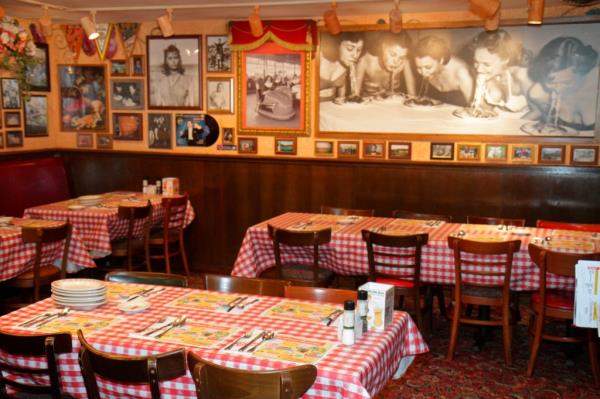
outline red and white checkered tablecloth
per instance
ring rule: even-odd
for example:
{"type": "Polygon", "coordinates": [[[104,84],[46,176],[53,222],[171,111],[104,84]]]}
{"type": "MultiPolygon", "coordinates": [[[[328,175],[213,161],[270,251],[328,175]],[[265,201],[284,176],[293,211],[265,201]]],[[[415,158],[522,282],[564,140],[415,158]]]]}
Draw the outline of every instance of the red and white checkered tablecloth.
{"type": "MultiPolygon", "coordinates": [[[[10,224],[0,226],[0,281],[8,280],[33,268],[35,257],[35,244],[32,243],[24,244],[21,233],[21,225],[32,225],[32,223],[42,223],[52,225],[60,225],[62,222],[51,222],[43,220],[12,218],[10,224]]],[[[76,272],[84,268],[96,267],[80,237],[74,231],[71,238],[68,259],[67,272],[71,273],[76,272]]],[[[42,264],[54,264],[60,267],[64,248],[63,242],[49,244],[44,244],[42,248],[42,264]]]]}
{"type": "MultiPolygon", "coordinates": [[[[428,283],[445,284],[454,284],[454,259],[452,250],[448,246],[447,237],[462,230],[466,234],[464,238],[484,237],[484,239],[521,240],[521,250],[514,255],[511,282],[511,290],[535,290],[539,288],[539,270],[528,255],[528,244],[536,240],[544,241],[549,249],[570,252],[600,251],[600,238],[592,233],[573,232],[532,228],[515,228],[499,230],[499,226],[475,225],[467,225],[456,223],[441,223],[434,225],[427,221],[406,220],[374,217],[362,217],[347,225],[348,218],[341,216],[336,224],[334,216],[329,216],[333,221],[331,242],[323,247],[320,264],[340,275],[368,275],[367,249],[361,235],[361,230],[366,229],[376,230],[383,227],[389,233],[403,234],[429,233],[429,242],[423,249],[421,262],[421,280],[428,283]],[[590,247],[585,250],[577,247],[577,245],[590,247]],[[550,237],[551,241],[545,241],[544,237],[550,237]]],[[[323,215],[303,213],[287,213],[250,227],[247,231],[242,243],[232,272],[233,276],[257,277],[265,270],[275,265],[272,241],[268,236],[267,223],[282,228],[293,228],[298,226],[302,229],[329,227],[322,221],[323,215]],[[304,223],[309,223],[309,227],[302,227],[304,223]]],[[[284,251],[284,261],[298,261],[312,259],[312,250],[291,248],[284,251]]],[[[550,288],[574,289],[574,279],[560,276],[549,276],[548,283],[550,288]]]]}
{"type": "MultiPolygon", "coordinates": [[[[118,218],[118,204],[143,204],[150,200],[152,205],[152,225],[159,225],[164,215],[164,210],[161,203],[162,195],[145,194],[134,192],[113,192],[101,194],[102,198],[100,205],[94,206],[87,206],[82,209],[72,210],[70,206],[79,204],[78,200],[74,199],[30,208],[26,209],[24,213],[25,217],[55,220],[69,220],[82,239],[93,258],[101,258],[111,253],[110,241],[125,237],[127,233],[127,221],[118,218]]],[[[186,226],[190,224],[195,216],[194,210],[188,200],[184,222],[186,226]]],[[[142,231],[142,223],[138,223],[134,230],[134,235],[140,235],[142,231]]]]}
{"type": "MultiPolygon", "coordinates": [[[[221,350],[244,332],[254,328],[273,330],[279,335],[334,343],[334,347],[316,363],[318,370],[317,380],[303,398],[369,398],[375,396],[395,374],[401,362],[428,351],[427,346],[413,321],[407,313],[396,311],[392,322],[383,332],[370,331],[350,347],[337,342],[337,326],[327,326],[319,322],[273,317],[262,313],[285,300],[283,298],[255,296],[259,301],[244,309],[243,313],[235,314],[212,310],[196,311],[174,307],[168,303],[190,292],[207,292],[198,290],[170,287],[149,298],[152,307],[144,313],[125,314],[116,309],[117,301],[111,300],[100,308],[88,311],[76,311],[77,314],[88,314],[94,317],[114,317],[113,326],[85,335],[89,342],[98,349],[115,354],[130,355],[145,355],[178,349],[181,345],[132,337],[130,333],[140,329],[165,316],[187,315],[187,323],[201,323],[239,327],[239,332],[212,348],[185,347],[203,358],[222,365],[250,370],[278,369],[297,365],[291,362],[258,357],[251,353],[243,353],[221,350]]],[[[73,353],[59,356],[59,367],[64,388],[67,393],[79,398],[86,398],[84,383],[81,376],[76,353],[80,346],[75,334],[73,342],[73,353]]],[[[46,299],[0,318],[0,329],[25,332],[18,328],[19,324],[53,307],[53,299],[46,299]]],[[[164,398],[196,398],[194,384],[189,372],[183,377],[162,383],[161,388],[164,398]]],[[[149,398],[149,392],[104,380],[100,387],[106,397],[120,399],[126,396],[132,398],[149,398]]],[[[44,359],[9,356],[5,353],[0,353],[0,357],[10,362],[17,362],[32,367],[43,367],[44,359]]],[[[120,285],[115,283],[107,283],[109,287],[120,285]]]]}

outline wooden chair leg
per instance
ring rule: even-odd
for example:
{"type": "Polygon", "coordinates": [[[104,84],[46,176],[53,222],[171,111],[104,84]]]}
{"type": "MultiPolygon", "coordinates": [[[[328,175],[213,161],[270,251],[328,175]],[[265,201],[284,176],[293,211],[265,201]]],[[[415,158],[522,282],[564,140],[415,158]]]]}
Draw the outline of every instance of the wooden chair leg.
{"type": "Polygon", "coordinates": [[[440,285],[434,285],[434,294],[437,298],[438,306],[440,311],[440,315],[445,319],[447,320],[448,318],[446,311],[445,298],[444,296],[443,285],[439,284],[440,285]]]}
{"type": "Polygon", "coordinates": [[[416,292],[413,298],[414,302],[416,316],[418,329],[421,331],[425,331],[423,329],[423,324],[421,307],[420,294],[419,292],[416,292]]]}
{"type": "Polygon", "coordinates": [[[544,319],[543,314],[536,312],[535,317],[536,317],[534,331],[533,342],[531,346],[531,351],[527,371],[527,376],[531,377],[533,374],[539,351],[540,344],[541,344],[544,319]]]}
{"type": "Polygon", "coordinates": [[[504,350],[505,362],[507,366],[512,366],[512,349],[511,344],[512,340],[511,334],[512,336],[511,323],[511,313],[510,309],[507,304],[502,318],[503,340],[504,350]]]}
{"type": "Polygon", "coordinates": [[[179,241],[180,247],[180,252],[185,271],[188,278],[191,277],[188,263],[185,249],[183,237],[180,237],[179,241]]]}
{"type": "Polygon", "coordinates": [[[447,360],[453,360],[455,350],[457,342],[459,326],[461,314],[461,307],[460,303],[455,303],[453,310],[453,315],[450,340],[448,352],[447,356],[447,360]]]}
{"type": "Polygon", "coordinates": [[[595,388],[600,386],[600,367],[598,359],[597,336],[596,338],[594,329],[587,329],[588,339],[588,348],[594,383],[595,388]]]}
{"type": "Polygon", "coordinates": [[[164,248],[165,262],[166,273],[171,273],[171,269],[170,260],[171,256],[169,250],[169,244],[167,240],[165,240],[164,248]]]}
{"type": "Polygon", "coordinates": [[[151,258],[150,255],[150,249],[149,245],[146,245],[145,248],[145,257],[146,267],[148,272],[152,272],[151,258]]]}

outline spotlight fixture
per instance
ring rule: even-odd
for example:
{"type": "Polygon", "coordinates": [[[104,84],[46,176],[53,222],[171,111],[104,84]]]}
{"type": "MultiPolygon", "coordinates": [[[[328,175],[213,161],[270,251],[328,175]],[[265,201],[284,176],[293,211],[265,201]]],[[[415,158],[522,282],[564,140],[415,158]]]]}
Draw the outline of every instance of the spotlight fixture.
{"type": "Polygon", "coordinates": [[[543,21],[544,11],[544,0],[528,0],[528,24],[533,25],[541,25],[543,21]]]}
{"type": "Polygon", "coordinates": [[[166,8],[166,14],[164,14],[157,18],[157,22],[161,30],[163,37],[169,37],[173,35],[174,33],[172,22],[172,11],[174,11],[170,8],[166,8]]]}
{"type": "Polygon", "coordinates": [[[494,15],[489,18],[485,19],[484,27],[486,31],[491,32],[495,31],[498,29],[500,20],[500,10],[498,10],[494,15]]]}
{"type": "Polygon", "coordinates": [[[260,6],[256,5],[253,11],[248,18],[250,27],[251,33],[254,37],[261,37],[263,34],[263,25],[259,13],[260,6]]]}
{"type": "Polygon", "coordinates": [[[4,17],[5,15],[5,11],[3,7],[1,5],[0,8],[0,18],[4,17]]]}
{"type": "Polygon", "coordinates": [[[338,35],[341,31],[341,26],[339,20],[337,16],[336,9],[337,5],[335,0],[333,0],[330,7],[323,15],[324,22],[327,32],[332,35],[338,35]]]}
{"type": "Polygon", "coordinates": [[[474,14],[485,20],[492,19],[498,11],[500,7],[500,0],[469,0],[470,6],[470,11],[474,14]]]}
{"type": "Polygon", "coordinates": [[[99,37],[99,33],[96,30],[96,26],[95,17],[96,11],[92,10],[91,12],[90,10],[90,16],[85,16],[80,20],[84,30],[87,35],[89,40],[93,40],[99,37]]]}
{"type": "Polygon", "coordinates": [[[52,33],[52,22],[51,18],[48,13],[48,6],[46,5],[42,5],[43,14],[39,19],[39,23],[41,30],[45,37],[46,36],[50,36],[52,33]]]}
{"type": "Polygon", "coordinates": [[[389,27],[391,32],[397,34],[395,33],[400,33],[403,29],[402,14],[399,8],[399,0],[395,0],[395,7],[390,11],[389,16],[389,27]]]}

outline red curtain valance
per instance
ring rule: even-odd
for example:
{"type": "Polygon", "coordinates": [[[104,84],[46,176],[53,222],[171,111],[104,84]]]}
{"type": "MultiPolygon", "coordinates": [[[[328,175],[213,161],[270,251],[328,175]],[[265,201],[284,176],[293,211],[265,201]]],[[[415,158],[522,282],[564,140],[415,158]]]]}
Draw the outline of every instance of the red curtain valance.
{"type": "Polygon", "coordinates": [[[263,25],[264,31],[261,37],[254,37],[251,33],[248,21],[231,21],[229,25],[230,29],[230,46],[233,51],[252,50],[259,47],[267,41],[272,41],[285,48],[292,50],[296,50],[313,51],[317,43],[317,29],[316,22],[312,20],[275,20],[271,21],[263,21],[263,25]]]}

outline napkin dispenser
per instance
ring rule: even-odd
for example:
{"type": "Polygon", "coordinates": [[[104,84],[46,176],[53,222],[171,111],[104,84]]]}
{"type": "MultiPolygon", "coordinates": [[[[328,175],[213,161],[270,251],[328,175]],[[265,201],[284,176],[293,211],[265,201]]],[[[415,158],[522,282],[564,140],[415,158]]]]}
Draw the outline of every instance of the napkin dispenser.
{"type": "Polygon", "coordinates": [[[598,328],[598,334],[600,335],[600,301],[600,261],[584,260],[579,260],[575,266],[575,275],[576,279],[575,294],[574,319],[574,323],[577,327],[592,328],[598,328]]]}
{"type": "Polygon", "coordinates": [[[368,295],[368,305],[367,321],[368,330],[383,331],[387,325],[391,323],[393,319],[394,293],[394,286],[392,285],[372,282],[368,282],[357,289],[367,291],[368,295]]]}
{"type": "Polygon", "coordinates": [[[165,196],[174,196],[179,195],[179,178],[173,177],[167,177],[162,179],[162,194],[165,196]]]}

